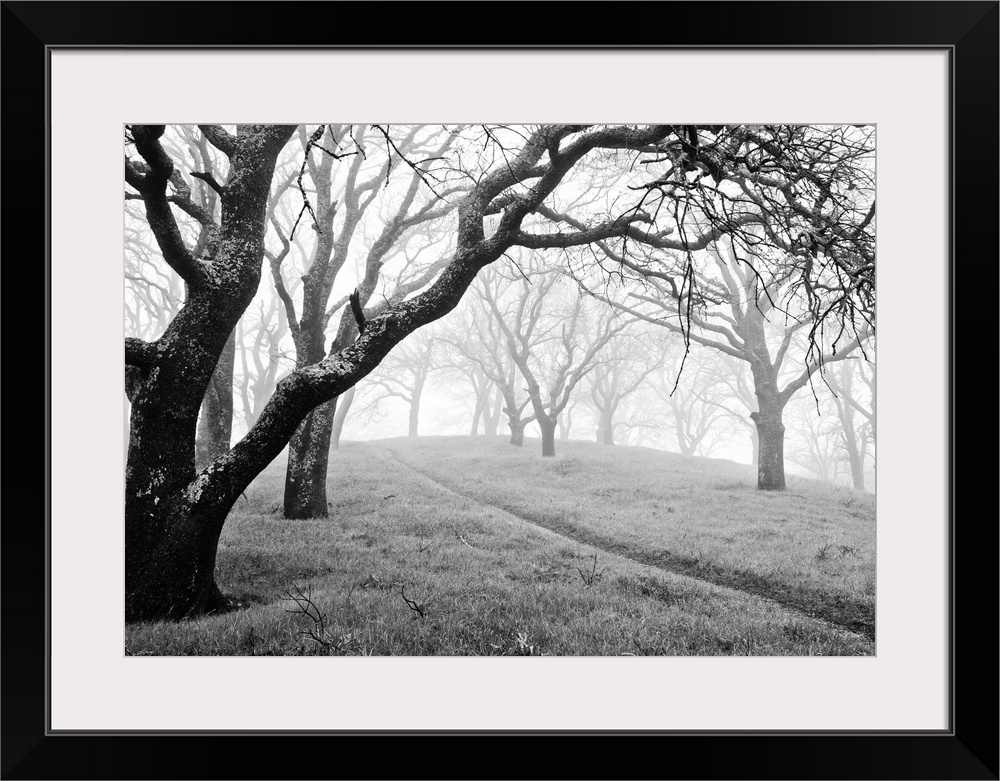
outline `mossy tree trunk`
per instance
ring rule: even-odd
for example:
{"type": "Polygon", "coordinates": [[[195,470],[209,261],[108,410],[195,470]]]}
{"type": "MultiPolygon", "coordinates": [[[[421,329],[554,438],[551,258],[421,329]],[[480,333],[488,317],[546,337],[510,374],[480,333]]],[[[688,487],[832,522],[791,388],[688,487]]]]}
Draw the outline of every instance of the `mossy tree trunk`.
{"type": "MultiPolygon", "coordinates": [[[[220,186],[222,209],[218,240],[209,258],[195,256],[188,250],[170,207],[185,200],[182,192],[166,195],[174,165],[159,142],[166,126],[129,126],[141,163],[126,159],[126,180],[144,203],[147,221],[166,262],[187,282],[189,295],[161,338],[152,343],[129,337],[125,341],[125,361],[132,369],[127,386],[132,399],[126,481],[125,534],[125,621],[176,619],[218,609],[226,604],[214,580],[217,544],[228,513],[250,482],[282,451],[310,410],[341,395],[374,370],[404,337],[453,311],[480,271],[515,245],[554,248],[580,245],[638,232],[632,212],[572,232],[536,233],[520,229],[524,219],[535,212],[578,161],[595,148],[642,150],[673,132],[669,126],[597,128],[561,146],[580,127],[543,125],[530,134],[519,153],[480,177],[459,205],[455,248],[429,288],[414,297],[392,302],[368,321],[358,340],[315,364],[299,367],[278,383],[271,398],[246,436],[199,473],[195,468],[195,434],[200,405],[228,338],[254,296],[260,280],[267,201],[277,156],[294,131],[292,126],[239,125],[235,136],[219,126],[201,126],[206,138],[231,159],[226,184],[220,186]],[[536,183],[514,202],[502,201],[503,213],[486,237],[485,220],[497,211],[498,198],[529,177],[536,183]]],[[[659,234],[649,234],[645,240],[662,243],[659,234]]]]}
{"type": "Polygon", "coordinates": [[[306,519],[327,517],[329,513],[326,487],[329,457],[337,399],[333,399],[318,406],[307,415],[296,431],[289,443],[289,451],[284,492],[284,517],[288,519],[306,519]]]}
{"type": "Polygon", "coordinates": [[[205,394],[239,319],[254,296],[260,277],[263,243],[263,216],[276,157],[293,130],[283,126],[241,126],[235,137],[218,128],[207,131],[230,157],[229,179],[222,196],[222,221],[210,262],[195,256],[184,244],[165,192],[175,168],[159,141],[165,126],[132,126],[136,149],[145,162],[127,166],[127,181],[142,197],[148,223],[167,261],[187,283],[188,295],[184,305],[155,344],[126,340],[126,360],[134,368],[129,443],[126,472],[125,561],[126,620],[181,617],[214,609],[222,603],[214,578],[215,553],[222,526],[231,504],[222,485],[201,491],[192,489],[196,476],[195,445],[198,416],[205,394]]]}

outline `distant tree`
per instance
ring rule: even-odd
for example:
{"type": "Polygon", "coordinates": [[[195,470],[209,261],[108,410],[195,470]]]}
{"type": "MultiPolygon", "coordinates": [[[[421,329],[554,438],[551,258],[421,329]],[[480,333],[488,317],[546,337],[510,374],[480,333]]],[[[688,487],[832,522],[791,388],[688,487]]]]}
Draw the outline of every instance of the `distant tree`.
{"type": "Polygon", "coordinates": [[[650,374],[656,370],[662,357],[662,351],[650,343],[648,336],[625,332],[620,333],[610,340],[601,352],[589,377],[590,399],[596,411],[598,420],[596,438],[599,443],[606,445],[615,445],[616,416],[623,402],[639,388],[650,374]]]}
{"type": "MultiPolygon", "coordinates": [[[[523,446],[524,429],[536,418],[533,413],[525,415],[531,399],[522,392],[523,384],[509,350],[504,332],[489,308],[488,301],[496,299],[507,286],[507,279],[492,266],[482,269],[472,287],[471,305],[465,306],[463,312],[468,319],[449,322],[449,332],[444,338],[448,345],[466,361],[478,368],[496,389],[497,397],[494,401],[506,416],[510,433],[510,444],[519,447],[523,446]],[[461,328],[467,324],[467,330],[455,334],[455,327],[461,328]]],[[[495,415],[497,429],[500,415],[495,415]]],[[[496,413],[495,405],[492,414],[496,413]]]]}
{"type": "Polygon", "coordinates": [[[657,372],[651,387],[666,411],[663,430],[682,455],[709,457],[722,442],[731,426],[727,404],[730,394],[728,388],[720,382],[708,361],[695,361],[683,371],[683,375],[678,377],[684,357],[683,344],[675,341],[668,352],[669,359],[657,372]]]}
{"type": "Polygon", "coordinates": [[[853,486],[857,490],[865,490],[865,460],[875,444],[875,412],[874,408],[875,388],[874,371],[868,371],[872,365],[863,359],[843,361],[837,368],[824,375],[831,390],[840,425],[840,436],[842,445],[850,470],[853,486]]]}
{"type": "Polygon", "coordinates": [[[817,479],[827,482],[837,481],[843,464],[842,438],[840,426],[836,416],[831,414],[831,402],[825,393],[819,403],[807,397],[789,405],[789,432],[790,436],[789,461],[811,472],[817,479]]]}
{"type": "MultiPolygon", "coordinates": [[[[277,292],[285,308],[295,347],[297,368],[315,364],[327,356],[327,328],[338,311],[342,316],[329,352],[347,348],[357,336],[355,320],[346,295],[331,304],[333,286],[359,244],[365,244],[364,264],[358,286],[358,305],[365,307],[383,280],[383,268],[392,257],[403,257],[398,242],[424,223],[440,218],[453,209],[441,200],[462,189],[451,185],[433,193],[425,187],[426,177],[436,173],[409,166],[409,157],[420,155],[437,161],[454,143],[457,131],[411,126],[395,137],[383,126],[321,125],[311,130],[301,125],[297,131],[303,152],[303,164],[275,191],[268,219],[282,249],[267,253],[277,292]],[[303,272],[299,307],[285,286],[283,267],[290,254],[298,254],[303,272]],[[277,201],[296,197],[302,203],[279,221],[277,201]],[[296,231],[308,230],[315,235],[305,252],[294,241],[296,231]],[[379,231],[375,239],[364,235],[365,226],[379,231]],[[394,173],[397,186],[391,186],[394,173]],[[311,193],[304,186],[309,181],[311,193]]],[[[291,519],[325,517],[328,513],[326,482],[337,401],[333,399],[315,408],[304,419],[289,444],[284,497],[284,516],[291,519]]]]}
{"type": "Polygon", "coordinates": [[[340,442],[345,422],[349,412],[353,404],[356,394],[356,387],[354,385],[338,397],[336,411],[334,418],[331,439],[333,449],[339,449],[340,442]]]}
{"type": "MultiPolygon", "coordinates": [[[[183,303],[184,293],[180,278],[163,262],[158,250],[149,243],[155,240],[140,228],[144,227],[134,219],[127,219],[125,237],[125,292],[124,301],[126,334],[137,338],[152,339],[162,334],[183,303]]],[[[126,203],[126,212],[133,212],[134,205],[126,203]]]]}
{"type": "MultiPolygon", "coordinates": [[[[216,549],[228,512],[251,481],[281,452],[310,411],[343,393],[376,368],[396,343],[455,308],[479,271],[515,247],[558,251],[627,236],[629,245],[688,252],[748,224],[770,208],[759,196],[781,186],[795,188],[789,222],[803,251],[795,272],[816,293],[831,275],[843,274],[840,300],[855,302],[874,289],[874,267],[861,240],[873,215],[854,221],[865,200],[857,192],[843,215],[825,216],[827,171],[805,165],[776,177],[766,161],[788,153],[803,133],[686,126],[549,125],[523,128],[496,126],[469,128],[448,168],[468,189],[449,197],[438,192],[430,159],[406,159],[403,164],[421,180],[417,189],[432,203],[451,210],[442,231],[448,238],[423,276],[413,275],[410,288],[373,286],[371,300],[365,297],[368,263],[359,290],[362,313],[342,321],[332,349],[314,363],[299,366],[282,379],[247,435],[199,472],[195,466],[195,434],[199,408],[227,341],[258,290],[266,239],[278,157],[296,132],[296,125],[201,125],[197,132],[226,159],[213,187],[221,204],[218,226],[201,242],[184,226],[196,205],[186,182],[177,178],[178,159],[165,148],[165,125],[133,125],[126,127],[125,193],[142,204],[142,216],[164,260],[186,283],[184,303],[155,341],[127,336],[124,349],[132,401],[125,493],[125,619],[129,621],[184,617],[222,608],[227,604],[214,579],[216,549]],[[712,168],[721,153],[749,191],[735,215],[704,212],[711,179],[695,172],[712,168]],[[591,170],[610,167],[645,177],[639,190],[610,177],[601,197],[574,214],[573,199],[560,194],[586,191],[591,170]],[[680,208],[657,209],[649,194],[668,193],[672,205],[687,200],[703,219],[695,230],[680,208]],[[814,229],[804,238],[798,227],[807,223],[814,229]],[[816,208],[813,190],[824,200],[816,208]]],[[[377,131],[392,156],[398,130],[377,131]]],[[[780,224],[770,242],[785,241],[785,223],[780,224]]],[[[306,212],[306,225],[319,226],[318,216],[306,212]]]]}
{"type": "Polygon", "coordinates": [[[714,404],[734,424],[749,437],[751,446],[751,464],[755,474],[758,470],[759,442],[757,426],[752,416],[759,411],[751,374],[747,363],[722,352],[714,352],[711,356],[711,360],[701,360],[699,364],[707,375],[726,388],[727,392],[721,396],[716,396],[712,399],[702,398],[710,405],[714,404]]]}
{"type": "MultiPolygon", "coordinates": [[[[747,364],[752,374],[757,410],[750,414],[758,434],[758,489],[779,490],[785,489],[783,409],[795,393],[807,385],[819,367],[844,359],[869,338],[868,330],[838,345],[834,336],[832,346],[794,367],[786,359],[796,333],[816,326],[808,301],[795,313],[787,308],[802,300],[789,286],[791,271],[779,264],[759,263],[761,270],[738,256],[732,244],[710,243],[706,251],[714,263],[699,270],[694,288],[684,291],[670,279],[648,278],[646,290],[625,292],[623,298],[615,300],[600,293],[594,294],[624,312],[661,326],[691,342],[711,348],[747,364]]],[[[815,335],[810,335],[809,355],[816,347],[815,335]]]]}
{"type": "Polygon", "coordinates": [[[541,431],[542,456],[555,456],[555,432],[560,414],[565,410],[577,385],[597,365],[599,352],[611,339],[622,331],[627,322],[608,308],[594,306],[595,302],[584,296],[561,274],[544,267],[535,256],[527,256],[515,271],[508,271],[507,294],[497,297],[489,286],[483,286],[484,297],[505,339],[509,355],[525,383],[536,421],[541,431]]]}
{"type": "Polygon", "coordinates": [[[394,348],[370,377],[373,396],[372,403],[388,398],[399,398],[408,405],[408,437],[418,437],[418,430],[420,407],[424,389],[430,374],[438,368],[434,361],[437,340],[428,329],[424,329],[394,348]]]}
{"type": "Polygon", "coordinates": [[[280,375],[295,361],[287,355],[282,343],[289,333],[288,324],[284,310],[276,296],[258,297],[258,306],[248,308],[246,315],[240,321],[236,330],[236,342],[239,359],[238,395],[243,409],[243,417],[247,430],[255,424],[263,408],[273,393],[280,375]],[[247,316],[256,311],[256,322],[249,323],[247,316]]]}
{"type": "Polygon", "coordinates": [[[457,380],[462,389],[460,397],[468,398],[467,390],[471,390],[472,410],[470,436],[477,436],[482,426],[486,435],[496,435],[502,406],[502,396],[493,379],[487,375],[486,367],[492,362],[487,357],[487,349],[474,337],[478,324],[475,314],[467,305],[462,305],[440,323],[438,344],[439,350],[440,372],[448,379],[457,380]]]}
{"type": "Polygon", "coordinates": [[[557,420],[557,425],[558,437],[560,441],[569,441],[573,423],[573,413],[580,402],[580,394],[574,394],[570,399],[570,401],[557,420]]]}

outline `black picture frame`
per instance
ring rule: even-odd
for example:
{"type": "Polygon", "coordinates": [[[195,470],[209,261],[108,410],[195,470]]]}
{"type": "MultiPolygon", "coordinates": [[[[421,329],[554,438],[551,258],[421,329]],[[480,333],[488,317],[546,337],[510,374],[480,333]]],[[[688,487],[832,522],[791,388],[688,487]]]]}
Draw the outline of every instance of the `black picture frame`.
{"type": "Polygon", "coordinates": [[[632,3],[526,4],[439,4],[2,2],[4,231],[2,240],[8,280],[4,319],[9,370],[3,452],[7,483],[7,519],[2,528],[2,778],[86,778],[537,777],[998,779],[997,618],[997,537],[992,487],[994,449],[984,451],[967,431],[983,432],[983,410],[996,407],[971,401],[972,384],[996,379],[995,346],[984,354],[983,337],[996,333],[997,298],[999,2],[632,3]],[[272,733],[53,734],[48,728],[46,617],[49,472],[49,330],[39,322],[39,310],[48,298],[47,160],[48,54],[55,47],[413,47],[424,47],[619,47],[936,48],[949,51],[951,66],[951,204],[949,420],[951,592],[950,728],[942,732],[818,733],[409,733],[292,734],[272,733]],[[474,24],[492,12],[509,21],[520,15],[531,24],[474,24]],[[482,764],[463,764],[471,749],[482,764]],[[613,16],[621,26],[595,22],[613,16]]]}

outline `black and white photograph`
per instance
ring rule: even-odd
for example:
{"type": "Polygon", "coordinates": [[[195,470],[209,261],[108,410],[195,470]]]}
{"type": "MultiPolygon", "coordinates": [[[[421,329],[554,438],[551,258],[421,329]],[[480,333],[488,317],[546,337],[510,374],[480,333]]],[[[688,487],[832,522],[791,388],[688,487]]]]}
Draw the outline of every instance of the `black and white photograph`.
{"type": "Polygon", "coordinates": [[[488,13],[403,16],[384,4],[2,2],[8,298],[7,522],[3,529],[3,726],[0,778],[413,777],[422,767],[444,776],[997,779],[995,652],[996,525],[981,519],[992,481],[982,378],[997,299],[987,293],[995,273],[997,125],[999,0],[563,6],[558,20],[530,5],[467,7],[488,13]],[[450,736],[491,750],[429,754],[450,736]]]}
{"type": "Polygon", "coordinates": [[[351,124],[127,124],[124,129],[125,530],[125,654],[129,656],[874,656],[876,652],[876,124],[351,124]]]}

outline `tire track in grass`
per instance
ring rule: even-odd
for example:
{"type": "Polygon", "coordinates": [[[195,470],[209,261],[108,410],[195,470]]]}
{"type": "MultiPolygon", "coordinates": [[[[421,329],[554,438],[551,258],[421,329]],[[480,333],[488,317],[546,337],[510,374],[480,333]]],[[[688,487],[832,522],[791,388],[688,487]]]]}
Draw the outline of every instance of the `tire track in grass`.
{"type": "Polygon", "coordinates": [[[733,590],[750,594],[777,604],[787,610],[863,637],[874,644],[875,640],[874,608],[840,596],[818,592],[798,593],[757,573],[746,571],[735,571],[667,550],[653,551],[636,550],[610,537],[582,529],[563,519],[536,513],[527,513],[522,509],[500,503],[488,502],[472,494],[459,491],[406,461],[395,451],[384,445],[376,445],[400,464],[457,497],[499,510],[519,520],[548,530],[566,538],[640,564],[733,590]]]}

